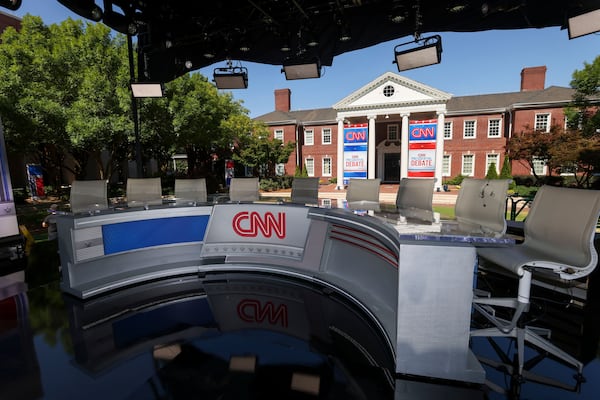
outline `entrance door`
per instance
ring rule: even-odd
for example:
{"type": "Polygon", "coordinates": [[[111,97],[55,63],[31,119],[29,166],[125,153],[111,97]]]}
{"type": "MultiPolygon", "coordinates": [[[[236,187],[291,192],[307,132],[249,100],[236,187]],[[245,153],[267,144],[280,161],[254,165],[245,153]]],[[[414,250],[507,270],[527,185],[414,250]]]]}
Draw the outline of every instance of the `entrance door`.
{"type": "Polygon", "coordinates": [[[383,180],[387,182],[400,182],[400,153],[385,153],[384,156],[384,175],[383,180]]]}

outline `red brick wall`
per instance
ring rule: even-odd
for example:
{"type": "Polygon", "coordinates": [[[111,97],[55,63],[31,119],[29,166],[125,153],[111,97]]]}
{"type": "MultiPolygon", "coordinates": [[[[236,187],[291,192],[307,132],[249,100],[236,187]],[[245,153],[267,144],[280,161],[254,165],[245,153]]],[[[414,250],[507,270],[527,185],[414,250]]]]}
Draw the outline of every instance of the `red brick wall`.
{"type": "Polygon", "coordinates": [[[331,124],[329,125],[307,126],[300,130],[302,140],[304,140],[304,131],[313,129],[314,145],[309,145],[303,144],[302,148],[301,163],[304,165],[306,158],[314,158],[314,176],[322,178],[322,183],[326,183],[332,178],[337,177],[337,124],[331,124]],[[326,157],[331,158],[331,174],[327,176],[323,176],[323,159],[326,157]],[[323,129],[331,129],[331,144],[323,144],[323,129]]]}
{"type": "Polygon", "coordinates": [[[545,88],[545,75],[547,70],[546,66],[541,66],[537,67],[532,67],[524,68],[521,72],[521,91],[542,90],[545,88]]]}

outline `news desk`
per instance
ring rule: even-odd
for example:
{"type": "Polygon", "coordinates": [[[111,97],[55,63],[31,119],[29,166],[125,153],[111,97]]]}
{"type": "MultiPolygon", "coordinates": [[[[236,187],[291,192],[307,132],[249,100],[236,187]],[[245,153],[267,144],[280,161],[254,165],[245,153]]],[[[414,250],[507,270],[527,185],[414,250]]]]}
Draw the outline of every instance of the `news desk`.
{"type": "Polygon", "coordinates": [[[153,281],[194,276],[200,279],[209,274],[244,272],[281,275],[318,283],[325,291],[344,296],[365,311],[387,339],[389,350],[397,358],[396,373],[480,383],[486,378],[483,370],[468,348],[475,250],[474,245],[498,245],[501,241],[456,234],[429,233],[420,225],[417,233],[410,231],[411,223],[401,227],[377,217],[356,215],[348,210],[317,208],[275,203],[225,203],[193,206],[151,206],[147,209],[113,209],[100,212],[61,216],[57,220],[62,271],[61,287],[64,292],[83,300],[95,298],[120,290],[153,281]]]}

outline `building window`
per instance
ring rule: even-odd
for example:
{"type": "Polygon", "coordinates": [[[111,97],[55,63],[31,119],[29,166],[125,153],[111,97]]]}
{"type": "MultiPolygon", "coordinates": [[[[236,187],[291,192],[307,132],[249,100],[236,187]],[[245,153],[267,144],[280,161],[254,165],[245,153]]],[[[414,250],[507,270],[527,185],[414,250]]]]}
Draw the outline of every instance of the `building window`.
{"type": "Polygon", "coordinates": [[[332,207],[332,203],[331,199],[327,199],[329,198],[325,199],[321,199],[321,206],[324,208],[330,208],[332,207]]]}
{"type": "Polygon", "coordinates": [[[550,128],[550,114],[548,113],[545,113],[541,114],[536,114],[535,117],[535,130],[538,131],[545,132],[549,132],[550,128]]]}
{"type": "Polygon", "coordinates": [[[453,126],[452,122],[444,122],[444,139],[452,139],[452,130],[453,126]]]}
{"type": "Polygon", "coordinates": [[[304,144],[307,145],[313,145],[314,143],[314,132],[311,128],[310,130],[305,130],[304,133],[304,144]]]}
{"type": "Polygon", "coordinates": [[[443,155],[442,164],[442,176],[451,176],[451,155],[443,155]]]}
{"type": "Polygon", "coordinates": [[[322,172],[322,176],[331,176],[332,174],[332,160],[330,157],[327,157],[323,158],[322,172]]]}
{"type": "Polygon", "coordinates": [[[463,138],[468,139],[474,139],[476,136],[476,121],[474,120],[466,120],[465,122],[464,120],[463,134],[463,138]]]}
{"type": "Polygon", "coordinates": [[[383,89],[383,93],[385,97],[389,97],[393,96],[393,95],[395,91],[394,87],[390,85],[386,85],[383,89]]]}
{"type": "Polygon", "coordinates": [[[473,176],[474,174],[474,155],[471,154],[467,154],[462,156],[462,163],[461,174],[465,176],[473,176]]]}
{"type": "Polygon", "coordinates": [[[486,157],[486,174],[489,169],[491,164],[494,163],[496,172],[499,173],[499,154],[487,154],[486,157]]]}
{"type": "Polygon", "coordinates": [[[331,129],[329,128],[323,128],[322,131],[322,144],[331,144],[332,142],[332,136],[331,129]]]}
{"type": "Polygon", "coordinates": [[[274,131],[274,139],[275,139],[279,140],[283,142],[284,138],[284,131],[282,129],[278,129],[274,131]]]}
{"type": "Polygon", "coordinates": [[[277,176],[284,176],[285,174],[285,164],[281,163],[277,163],[275,167],[275,172],[277,176]]]}
{"type": "Polygon", "coordinates": [[[533,160],[533,173],[534,171],[537,176],[545,176],[546,174],[546,164],[545,160],[540,158],[534,157],[533,160]]]}
{"type": "Polygon", "coordinates": [[[314,175],[314,159],[312,158],[306,158],[305,161],[305,165],[306,171],[309,177],[315,176],[314,175]]]}
{"type": "Polygon", "coordinates": [[[489,119],[488,122],[488,137],[491,138],[497,138],[501,137],[501,120],[499,119],[489,119]]]}
{"type": "Polygon", "coordinates": [[[387,125],[387,140],[394,141],[395,141],[399,140],[398,131],[398,125],[394,124],[392,125],[387,125]]]}

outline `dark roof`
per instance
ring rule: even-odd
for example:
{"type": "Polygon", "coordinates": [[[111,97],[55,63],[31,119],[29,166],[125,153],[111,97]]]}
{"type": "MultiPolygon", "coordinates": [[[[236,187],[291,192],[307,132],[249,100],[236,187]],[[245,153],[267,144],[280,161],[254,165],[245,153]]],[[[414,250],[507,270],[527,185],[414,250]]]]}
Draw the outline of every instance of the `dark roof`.
{"type": "MultiPolygon", "coordinates": [[[[461,96],[452,97],[447,104],[448,116],[466,114],[470,115],[508,110],[512,108],[524,108],[543,107],[544,103],[551,107],[563,107],[571,102],[574,89],[562,87],[552,86],[542,90],[489,94],[461,96]]],[[[271,125],[301,124],[306,125],[335,123],[337,114],[336,110],[331,107],[311,110],[291,111],[287,112],[275,111],[254,118],[271,125]]]]}
{"type": "Polygon", "coordinates": [[[417,29],[425,38],[427,32],[471,32],[500,29],[544,28],[554,26],[565,27],[567,17],[598,9],[598,0],[529,0],[525,1],[503,0],[484,2],[477,0],[450,1],[412,0],[241,0],[215,1],[167,0],[103,0],[103,9],[92,1],[58,0],[83,17],[100,21],[120,32],[137,36],[140,78],[152,81],[168,81],[186,73],[227,59],[281,65],[291,57],[299,55],[318,57],[323,65],[331,65],[334,56],[371,46],[394,39],[411,38],[417,29]],[[347,29],[350,35],[345,42],[340,40],[341,33],[347,29]],[[318,44],[310,48],[308,37],[315,37],[318,44]],[[289,44],[292,50],[285,52],[281,50],[284,44],[289,44]]]}

